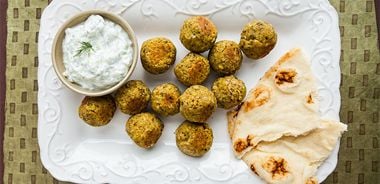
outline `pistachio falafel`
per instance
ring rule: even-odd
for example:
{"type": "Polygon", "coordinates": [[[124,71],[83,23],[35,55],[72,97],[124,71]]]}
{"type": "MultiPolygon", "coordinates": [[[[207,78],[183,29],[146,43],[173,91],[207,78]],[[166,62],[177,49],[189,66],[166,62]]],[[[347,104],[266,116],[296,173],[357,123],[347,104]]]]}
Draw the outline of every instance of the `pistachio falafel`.
{"type": "Polygon", "coordinates": [[[241,80],[232,75],[229,76],[221,77],[215,80],[212,86],[212,91],[214,94],[217,100],[218,107],[224,108],[225,109],[229,109],[241,103],[243,100],[246,94],[246,88],[244,82],[241,80]]]}
{"type": "Polygon", "coordinates": [[[182,59],[180,63],[179,63],[175,66],[174,71],[176,78],[183,84],[187,86],[196,85],[201,84],[206,80],[210,73],[210,65],[208,60],[204,57],[198,54],[194,53],[189,53],[182,59]]]}
{"type": "Polygon", "coordinates": [[[82,101],[80,106],[78,110],[80,118],[89,125],[94,126],[96,127],[101,126],[108,124],[111,120],[114,114],[116,109],[116,105],[112,96],[110,95],[106,95],[104,96],[94,97],[86,96],[82,101]]]}
{"type": "Polygon", "coordinates": [[[164,83],[154,88],[152,92],[151,102],[152,110],[161,115],[166,116],[177,114],[179,111],[179,104],[180,106],[179,99],[181,93],[177,86],[171,83],[164,83]]]}
{"type": "Polygon", "coordinates": [[[164,126],[164,125],[160,119],[153,114],[152,113],[144,112],[146,113],[142,113],[131,116],[126,123],[126,131],[127,133],[134,142],[139,146],[146,149],[153,147],[161,136],[164,126]]]}
{"type": "Polygon", "coordinates": [[[174,44],[168,39],[163,37],[155,37],[157,38],[152,38],[143,42],[141,49],[140,55],[141,57],[141,62],[144,69],[150,73],[155,74],[161,74],[167,71],[170,67],[170,66],[174,64],[176,57],[176,48],[174,44]]]}
{"type": "Polygon", "coordinates": [[[194,122],[198,122],[203,123],[207,121],[207,120],[212,114],[216,109],[217,105],[217,101],[213,93],[207,88],[203,86],[199,85],[194,85],[185,90],[185,91],[180,97],[180,111],[183,117],[188,120],[194,122]]]}
{"type": "Polygon", "coordinates": [[[202,156],[209,151],[212,145],[213,139],[213,134],[212,130],[209,126],[208,124],[203,124],[195,123],[185,120],[176,130],[176,144],[180,151],[187,155],[195,157],[199,157],[202,156]]]}
{"type": "Polygon", "coordinates": [[[238,44],[232,41],[227,40],[223,40],[215,43],[215,44],[211,49],[208,56],[209,61],[212,69],[216,72],[221,75],[229,75],[234,74],[238,69],[239,71],[242,61],[242,54],[238,44]]]}
{"type": "Polygon", "coordinates": [[[116,103],[122,112],[127,114],[132,115],[142,112],[147,106],[149,102],[151,93],[149,89],[142,81],[138,80],[131,80],[117,90],[115,96],[116,103]]]}
{"type": "Polygon", "coordinates": [[[200,53],[204,52],[208,50],[212,47],[216,40],[217,36],[217,32],[218,32],[216,27],[212,21],[206,17],[200,16],[195,16],[189,18],[185,20],[181,28],[180,33],[180,40],[184,47],[189,50],[196,53],[200,53]]]}
{"type": "Polygon", "coordinates": [[[254,59],[258,59],[262,58],[268,54],[269,54],[276,44],[277,40],[277,34],[275,30],[272,25],[266,22],[259,20],[255,20],[251,22],[247,24],[246,24],[241,33],[241,37],[239,45],[244,54],[249,58],[254,59]]]}

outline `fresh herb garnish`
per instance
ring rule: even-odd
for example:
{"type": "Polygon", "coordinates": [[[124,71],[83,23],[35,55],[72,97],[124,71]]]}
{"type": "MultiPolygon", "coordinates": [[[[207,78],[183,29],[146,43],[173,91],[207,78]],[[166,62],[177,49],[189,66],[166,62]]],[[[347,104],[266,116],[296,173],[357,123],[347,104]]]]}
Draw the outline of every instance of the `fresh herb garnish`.
{"type": "Polygon", "coordinates": [[[94,51],[93,46],[88,42],[81,42],[81,47],[77,50],[77,54],[74,56],[78,56],[84,53],[89,53],[91,50],[94,51]]]}

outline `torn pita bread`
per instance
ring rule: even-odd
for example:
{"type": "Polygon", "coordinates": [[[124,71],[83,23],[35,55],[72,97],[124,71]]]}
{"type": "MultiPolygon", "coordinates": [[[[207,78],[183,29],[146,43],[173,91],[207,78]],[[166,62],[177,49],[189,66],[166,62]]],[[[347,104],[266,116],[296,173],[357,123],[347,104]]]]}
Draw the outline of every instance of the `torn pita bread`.
{"type": "Polygon", "coordinates": [[[265,74],[260,80],[256,86],[250,93],[240,107],[234,111],[229,112],[229,131],[232,138],[233,148],[236,156],[240,158],[247,152],[254,148],[262,141],[269,142],[274,141],[284,136],[297,136],[306,134],[320,126],[319,109],[318,101],[316,99],[316,79],[312,73],[309,61],[300,49],[293,49],[280,58],[265,74]]]}
{"type": "Polygon", "coordinates": [[[287,183],[298,184],[307,184],[318,183],[318,182],[315,176],[318,168],[333,150],[343,131],[346,131],[347,127],[345,124],[339,122],[329,121],[322,121],[321,126],[308,134],[309,135],[294,137],[283,137],[276,141],[272,142],[263,142],[257,145],[257,147],[246,153],[242,158],[251,169],[254,172],[269,183],[283,184],[287,183]]]}

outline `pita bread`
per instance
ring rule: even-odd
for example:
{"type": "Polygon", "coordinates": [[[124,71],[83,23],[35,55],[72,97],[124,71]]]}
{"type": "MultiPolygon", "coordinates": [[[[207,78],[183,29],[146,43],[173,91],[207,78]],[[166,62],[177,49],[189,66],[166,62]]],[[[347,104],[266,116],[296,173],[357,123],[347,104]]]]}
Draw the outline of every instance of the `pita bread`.
{"type": "Polygon", "coordinates": [[[237,157],[242,159],[251,169],[255,173],[269,183],[313,184],[318,182],[315,176],[318,168],[329,155],[336,145],[343,131],[346,131],[347,126],[342,123],[328,120],[321,120],[318,111],[319,108],[316,91],[316,81],[311,71],[309,62],[300,49],[293,49],[287,53],[272,67],[265,74],[243,103],[233,111],[228,112],[228,131],[233,144],[233,149],[237,157]]]}
{"type": "Polygon", "coordinates": [[[270,68],[260,80],[257,85],[250,93],[240,107],[234,111],[229,112],[229,131],[232,139],[235,155],[239,158],[263,141],[269,142],[274,141],[284,136],[297,136],[306,134],[320,126],[320,120],[318,111],[319,107],[316,97],[316,80],[312,73],[310,64],[308,60],[300,49],[293,49],[280,58],[273,67],[270,68]]]}
{"type": "Polygon", "coordinates": [[[318,183],[315,177],[318,168],[329,155],[334,148],[342,132],[346,130],[347,126],[339,122],[321,120],[321,126],[307,135],[296,137],[285,137],[273,142],[263,142],[257,145],[257,147],[246,153],[242,158],[251,169],[254,172],[268,182],[278,184],[282,183],[305,184],[318,183]]]}

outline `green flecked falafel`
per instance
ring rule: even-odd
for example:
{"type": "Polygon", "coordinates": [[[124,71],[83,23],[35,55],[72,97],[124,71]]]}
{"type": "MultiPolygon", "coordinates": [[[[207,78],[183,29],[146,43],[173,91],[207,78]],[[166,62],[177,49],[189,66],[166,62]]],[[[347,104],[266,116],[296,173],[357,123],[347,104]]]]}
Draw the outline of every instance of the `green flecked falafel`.
{"type": "Polygon", "coordinates": [[[244,54],[249,58],[254,59],[258,59],[262,58],[268,54],[269,54],[276,44],[277,40],[277,36],[276,32],[271,24],[268,23],[260,20],[255,20],[251,22],[247,24],[246,24],[241,33],[241,37],[239,45],[244,54]]]}
{"type": "Polygon", "coordinates": [[[114,114],[116,109],[116,105],[112,96],[110,95],[105,95],[107,96],[93,97],[86,96],[82,101],[78,111],[79,112],[79,116],[83,121],[92,126],[102,126],[108,124],[111,120],[114,114]]]}
{"type": "Polygon", "coordinates": [[[215,44],[212,48],[209,53],[208,59],[209,59],[211,67],[214,71],[221,75],[229,75],[234,74],[238,69],[239,71],[242,61],[242,54],[238,44],[232,41],[226,40],[222,40],[224,41],[219,41],[215,43],[215,44]]]}
{"type": "Polygon", "coordinates": [[[180,33],[180,40],[183,45],[189,50],[196,53],[200,53],[204,52],[208,50],[212,47],[216,40],[217,36],[217,29],[213,22],[207,18],[202,16],[195,16],[189,18],[185,20],[181,28],[180,33]]]}
{"type": "Polygon", "coordinates": [[[174,71],[175,75],[180,82],[185,85],[188,86],[201,84],[206,80],[210,73],[210,68],[209,61],[204,57],[198,54],[194,53],[188,53],[181,61],[181,62],[176,65],[174,71]]]}
{"type": "Polygon", "coordinates": [[[162,37],[157,37],[144,41],[141,48],[141,62],[144,69],[150,73],[155,74],[160,74],[166,72],[170,67],[170,66],[174,64],[176,57],[176,50],[175,46],[169,39],[162,37]]]}
{"type": "Polygon", "coordinates": [[[180,111],[183,117],[188,120],[194,122],[198,122],[202,123],[207,121],[207,120],[212,114],[216,109],[217,105],[217,101],[214,95],[210,90],[203,86],[198,85],[194,85],[185,90],[185,91],[180,97],[180,111]]]}
{"type": "Polygon", "coordinates": [[[132,115],[142,112],[147,106],[149,102],[151,93],[149,89],[142,81],[138,80],[130,80],[124,85],[118,89],[115,95],[115,98],[117,106],[119,107],[122,112],[127,114],[132,115]]]}
{"type": "Polygon", "coordinates": [[[173,84],[169,83],[164,83],[154,88],[152,92],[151,103],[152,109],[157,113],[161,115],[166,116],[177,114],[179,111],[179,104],[180,106],[179,99],[181,93],[177,86],[173,84]]]}
{"type": "Polygon", "coordinates": [[[221,77],[215,80],[212,86],[212,91],[214,94],[217,100],[218,107],[229,109],[241,103],[244,98],[246,94],[246,88],[244,82],[241,80],[232,75],[231,76],[221,77]]]}
{"type": "Polygon", "coordinates": [[[202,156],[209,151],[212,145],[213,139],[213,134],[212,129],[207,125],[209,124],[203,124],[195,123],[185,120],[176,130],[176,144],[177,146],[184,154],[195,157],[199,157],[202,156]]]}
{"type": "Polygon", "coordinates": [[[154,115],[155,114],[144,112],[146,113],[142,113],[131,116],[128,120],[126,124],[126,131],[132,140],[139,146],[147,149],[153,147],[161,136],[164,125],[160,119],[154,115]]]}

